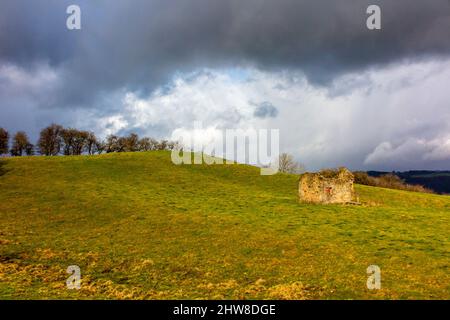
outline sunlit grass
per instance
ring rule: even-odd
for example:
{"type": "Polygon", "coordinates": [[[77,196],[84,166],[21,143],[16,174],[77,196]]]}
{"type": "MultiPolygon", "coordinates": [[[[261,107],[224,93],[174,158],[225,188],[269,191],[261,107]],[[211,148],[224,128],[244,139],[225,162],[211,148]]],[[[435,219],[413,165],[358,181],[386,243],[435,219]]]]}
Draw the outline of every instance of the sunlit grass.
{"type": "Polygon", "coordinates": [[[240,165],[172,165],[169,152],[150,152],[71,157],[36,157],[9,159],[1,166],[0,185],[0,298],[87,298],[212,299],[384,299],[428,298],[448,299],[450,295],[450,197],[360,186],[356,188],[363,206],[309,205],[297,203],[297,177],[292,175],[260,176],[257,168],[240,165]],[[382,290],[369,291],[366,287],[366,268],[373,263],[381,267],[382,274],[382,290]],[[80,265],[82,274],[82,290],[67,290],[65,283],[68,265],[80,265]]]}

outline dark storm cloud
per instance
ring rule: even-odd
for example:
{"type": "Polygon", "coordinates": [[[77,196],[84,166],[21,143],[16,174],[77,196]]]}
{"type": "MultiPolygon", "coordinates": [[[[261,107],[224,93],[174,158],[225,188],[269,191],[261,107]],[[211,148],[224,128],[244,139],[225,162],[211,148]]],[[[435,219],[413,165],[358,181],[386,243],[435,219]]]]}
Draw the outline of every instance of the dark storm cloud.
{"type": "Polygon", "coordinates": [[[53,92],[54,98],[47,104],[54,107],[89,106],[98,98],[120,88],[146,93],[163,84],[176,72],[190,71],[202,67],[229,67],[248,65],[270,70],[302,70],[314,84],[327,84],[336,76],[343,73],[404,59],[412,59],[430,55],[448,55],[450,50],[450,3],[446,0],[416,1],[406,0],[349,0],[345,1],[323,0],[275,0],[271,1],[251,0],[156,0],[110,1],[2,0],[0,4],[0,63],[9,63],[29,69],[35,68],[37,63],[46,63],[58,71],[60,78],[59,88],[53,92]],[[66,9],[69,4],[79,4],[82,11],[82,31],[68,31],[65,27],[66,9]],[[369,4],[379,4],[382,9],[382,31],[369,31],[366,27],[366,9],[369,4]]]}

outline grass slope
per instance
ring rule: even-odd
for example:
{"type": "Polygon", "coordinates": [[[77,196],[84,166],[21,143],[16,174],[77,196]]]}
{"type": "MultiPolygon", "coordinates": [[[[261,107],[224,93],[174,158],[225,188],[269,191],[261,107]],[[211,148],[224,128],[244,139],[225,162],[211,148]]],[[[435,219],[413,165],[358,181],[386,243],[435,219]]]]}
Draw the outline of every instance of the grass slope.
{"type": "Polygon", "coordinates": [[[257,168],[241,165],[172,165],[169,152],[150,152],[71,157],[33,157],[9,159],[3,162],[0,180],[0,298],[134,298],[157,299],[334,299],[339,298],[362,299],[450,298],[450,237],[450,197],[357,186],[363,206],[319,205],[298,204],[297,199],[297,177],[292,175],[260,176],[257,168]],[[68,265],[80,265],[82,274],[82,290],[68,290],[65,284],[68,265]],[[366,268],[372,264],[380,265],[382,275],[382,290],[368,291],[366,268]]]}

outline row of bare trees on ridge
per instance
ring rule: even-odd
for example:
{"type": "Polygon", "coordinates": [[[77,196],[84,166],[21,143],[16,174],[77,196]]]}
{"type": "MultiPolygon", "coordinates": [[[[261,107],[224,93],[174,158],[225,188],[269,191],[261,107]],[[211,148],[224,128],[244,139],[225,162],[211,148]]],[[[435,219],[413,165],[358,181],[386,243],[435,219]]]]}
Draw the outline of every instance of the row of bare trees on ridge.
{"type": "Polygon", "coordinates": [[[0,154],[9,154],[12,156],[18,156],[39,154],[47,156],[66,155],[96,154],[116,152],[130,152],[160,150],[171,150],[177,146],[176,142],[165,140],[158,140],[147,137],[140,138],[137,134],[133,133],[126,136],[109,135],[104,141],[97,138],[93,132],[79,130],[72,128],[64,128],[62,125],[53,124],[41,130],[39,139],[35,145],[30,142],[27,134],[23,131],[19,131],[12,136],[11,148],[9,144],[10,138],[10,133],[6,130],[0,127],[0,154]]]}

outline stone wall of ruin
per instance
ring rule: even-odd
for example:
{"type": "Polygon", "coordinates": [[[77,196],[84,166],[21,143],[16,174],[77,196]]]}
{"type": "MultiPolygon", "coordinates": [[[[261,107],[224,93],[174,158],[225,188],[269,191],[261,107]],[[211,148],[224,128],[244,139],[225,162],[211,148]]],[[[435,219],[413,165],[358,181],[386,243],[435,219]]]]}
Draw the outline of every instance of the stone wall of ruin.
{"type": "Polygon", "coordinates": [[[302,175],[299,181],[299,200],[302,202],[317,203],[348,203],[355,200],[355,194],[353,184],[353,175],[346,169],[341,169],[336,175],[335,177],[326,177],[319,173],[306,173],[302,175]]]}

